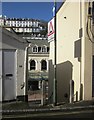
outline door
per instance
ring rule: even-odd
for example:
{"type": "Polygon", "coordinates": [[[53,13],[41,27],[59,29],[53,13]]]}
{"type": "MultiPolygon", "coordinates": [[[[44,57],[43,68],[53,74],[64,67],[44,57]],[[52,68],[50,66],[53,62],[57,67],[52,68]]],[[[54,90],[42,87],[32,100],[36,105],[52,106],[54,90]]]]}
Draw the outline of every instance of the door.
{"type": "Polygon", "coordinates": [[[16,79],[15,75],[16,77],[15,73],[16,75],[15,67],[16,69],[15,51],[4,51],[3,54],[3,88],[4,86],[3,90],[4,96],[3,94],[4,100],[11,100],[16,99],[16,79]]]}

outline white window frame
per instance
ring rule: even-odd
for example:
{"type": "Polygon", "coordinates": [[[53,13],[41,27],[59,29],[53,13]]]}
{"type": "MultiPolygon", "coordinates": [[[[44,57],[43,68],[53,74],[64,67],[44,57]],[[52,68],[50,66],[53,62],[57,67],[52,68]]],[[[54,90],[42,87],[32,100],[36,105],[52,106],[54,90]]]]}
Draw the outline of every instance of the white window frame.
{"type": "Polygon", "coordinates": [[[33,53],[37,53],[38,51],[38,46],[36,45],[32,47],[32,51],[33,53]],[[34,47],[36,47],[36,50],[34,50],[34,47]]]}
{"type": "Polygon", "coordinates": [[[43,45],[45,46],[42,46],[42,53],[47,53],[47,46],[43,45]],[[45,48],[45,49],[44,50],[44,48],[45,48]]]}

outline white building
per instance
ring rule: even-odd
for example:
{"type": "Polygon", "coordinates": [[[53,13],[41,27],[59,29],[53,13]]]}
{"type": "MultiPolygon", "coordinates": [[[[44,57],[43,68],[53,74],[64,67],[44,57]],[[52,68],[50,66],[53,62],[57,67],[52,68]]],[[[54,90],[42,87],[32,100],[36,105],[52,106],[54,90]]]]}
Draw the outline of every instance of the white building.
{"type": "Polygon", "coordinates": [[[28,43],[26,41],[19,37],[14,33],[7,30],[3,28],[0,28],[0,59],[0,101],[7,101],[19,99],[20,100],[26,101],[27,99],[27,70],[26,66],[27,60],[27,49],[28,43]]]}
{"type": "MultiPolygon", "coordinates": [[[[31,43],[31,46],[29,50],[28,59],[28,64],[29,76],[28,80],[31,82],[32,80],[36,82],[37,82],[37,86],[40,87],[40,82],[37,81],[41,81],[43,79],[48,80],[48,65],[49,51],[49,47],[47,39],[47,22],[39,20],[32,19],[16,18],[8,18],[4,16],[1,16],[0,19],[1,22],[2,20],[2,24],[0,24],[3,28],[5,28],[10,31],[15,33],[18,37],[22,37],[23,39],[29,43],[31,43]],[[41,77],[41,79],[39,78],[38,77],[39,74],[41,77]],[[34,78],[36,77],[36,79],[32,79],[34,78]],[[32,77],[33,76],[35,77],[32,77]]],[[[30,87],[29,82],[27,84],[28,86],[28,90],[30,87]]]]}
{"type": "Polygon", "coordinates": [[[45,21],[35,19],[23,18],[7,18],[6,16],[2,16],[1,14],[0,19],[0,26],[2,26],[6,28],[12,27],[11,28],[19,35],[20,35],[25,39],[47,39],[47,32],[45,32],[47,29],[47,22],[45,21]]]}
{"type": "MultiPolygon", "coordinates": [[[[69,102],[85,100],[92,100],[94,97],[94,28],[93,30],[94,24],[94,2],[80,2],[80,0],[77,1],[79,2],[67,2],[67,0],[66,0],[59,9],[56,14],[56,72],[57,90],[56,88],[57,96],[57,102],[69,102]]],[[[49,60],[50,64],[49,71],[49,97],[51,102],[53,102],[53,98],[54,88],[53,89],[54,81],[54,40],[50,42],[50,56],[49,60]]]]}
{"type": "Polygon", "coordinates": [[[29,83],[30,81],[34,81],[36,82],[37,80],[37,84],[39,88],[40,86],[40,82],[43,80],[47,80],[48,82],[48,66],[49,52],[49,44],[47,40],[32,40],[32,42],[31,46],[28,51],[28,63],[29,77],[29,83]]]}

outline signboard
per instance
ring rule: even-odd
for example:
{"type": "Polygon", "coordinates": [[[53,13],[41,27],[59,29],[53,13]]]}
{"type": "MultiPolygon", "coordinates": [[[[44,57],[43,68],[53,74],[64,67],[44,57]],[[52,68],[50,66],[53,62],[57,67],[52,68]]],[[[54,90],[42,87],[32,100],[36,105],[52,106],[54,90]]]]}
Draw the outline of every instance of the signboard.
{"type": "Polygon", "coordinates": [[[54,33],[55,35],[54,26],[54,17],[52,20],[48,22],[48,42],[50,42],[54,40],[54,33]]]}

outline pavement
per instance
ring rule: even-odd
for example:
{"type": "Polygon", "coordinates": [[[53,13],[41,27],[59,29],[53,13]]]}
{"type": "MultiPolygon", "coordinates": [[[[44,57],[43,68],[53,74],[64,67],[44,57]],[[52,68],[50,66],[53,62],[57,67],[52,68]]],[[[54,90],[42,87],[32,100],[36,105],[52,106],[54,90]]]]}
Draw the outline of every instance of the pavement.
{"type": "Polygon", "coordinates": [[[63,110],[72,109],[70,110],[74,109],[78,109],[82,108],[80,109],[84,108],[82,109],[87,108],[92,108],[93,110],[94,106],[94,100],[89,100],[91,101],[83,101],[71,103],[65,103],[57,104],[55,107],[53,104],[47,105],[35,104],[31,102],[27,102],[17,101],[10,102],[2,103],[2,111],[3,113],[17,111],[46,111],[51,110],[49,111],[54,110],[63,110]]]}
{"type": "Polygon", "coordinates": [[[55,105],[57,106],[51,105],[53,104],[43,106],[39,104],[34,105],[30,102],[26,103],[26,102],[17,101],[5,103],[2,104],[2,110],[0,110],[1,113],[2,111],[2,116],[5,117],[14,116],[12,117],[16,116],[16,117],[20,115],[27,115],[32,114],[33,116],[37,116],[41,115],[43,116],[47,114],[51,115],[50,114],[50,113],[52,114],[56,114],[62,112],[65,114],[66,113],[81,111],[84,112],[82,111],[86,112],[85,111],[91,112],[93,111],[94,113],[94,100],[89,100],[91,101],[82,101],[73,103],[69,103],[65,104],[63,103],[55,105]]]}

